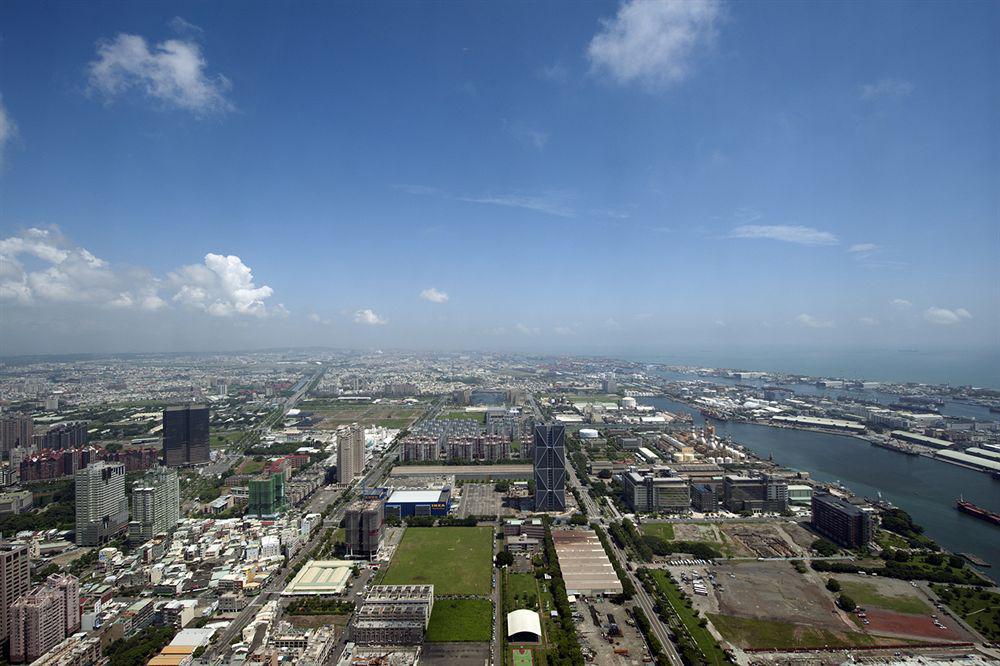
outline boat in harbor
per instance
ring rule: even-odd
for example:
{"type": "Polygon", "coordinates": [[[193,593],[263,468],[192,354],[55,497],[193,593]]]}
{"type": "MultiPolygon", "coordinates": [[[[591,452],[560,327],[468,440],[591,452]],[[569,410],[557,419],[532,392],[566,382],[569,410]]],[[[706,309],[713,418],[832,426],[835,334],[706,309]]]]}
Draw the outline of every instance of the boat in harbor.
{"type": "Polygon", "coordinates": [[[970,502],[965,501],[963,497],[956,501],[956,508],[961,512],[987,522],[1000,526],[1000,514],[998,514],[978,506],[970,502]]]}

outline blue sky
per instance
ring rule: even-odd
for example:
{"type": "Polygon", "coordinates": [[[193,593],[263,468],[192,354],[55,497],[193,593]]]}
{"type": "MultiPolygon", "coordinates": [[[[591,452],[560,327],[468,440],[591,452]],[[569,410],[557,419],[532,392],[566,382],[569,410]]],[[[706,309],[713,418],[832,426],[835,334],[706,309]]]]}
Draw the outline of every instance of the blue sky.
{"type": "Polygon", "coordinates": [[[718,345],[740,347],[997,349],[1000,336],[1000,64],[998,3],[731,3],[692,0],[687,2],[519,3],[3,3],[0,7],[0,353],[223,349],[305,344],[582,351],[651,350],[718,345]]]}

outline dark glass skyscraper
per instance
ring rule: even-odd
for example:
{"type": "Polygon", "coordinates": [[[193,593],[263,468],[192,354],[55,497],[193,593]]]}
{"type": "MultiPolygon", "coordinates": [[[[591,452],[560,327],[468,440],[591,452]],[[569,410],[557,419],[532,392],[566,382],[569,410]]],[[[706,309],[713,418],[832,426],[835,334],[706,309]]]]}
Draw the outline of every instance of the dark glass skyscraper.
{"type": "Polygon", "coordinates": [[[163,447],[164,463],[168,466],[181,466],[191,464],[205,463],[209,461],[209,407],[202,405],[184,405],[165,408],[163,415],[163,447]]]}
{"type": "Polygon", "coordinates": [[[534,429],[533,450],[533,460],[535,487],[535,511],[562,511],[566,509],[565,494],[565,474],[564,425],[536,425],[534,429]]]}

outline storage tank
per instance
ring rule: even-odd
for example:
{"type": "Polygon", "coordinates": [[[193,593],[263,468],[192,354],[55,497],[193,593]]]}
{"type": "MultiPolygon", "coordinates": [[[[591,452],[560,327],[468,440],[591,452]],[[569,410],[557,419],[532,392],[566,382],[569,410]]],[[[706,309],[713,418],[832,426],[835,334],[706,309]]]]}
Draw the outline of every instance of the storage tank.
{"type": "Polygon", "coordinates": [[[637,405],[637,401],[632,397],[623,397],[619,405],[624,409],[635,409],[637,405]]]}
{"type": "Polygon", "coordinates": [[[732,457],[725,457],[723,460],[724,464],[732,464],[734,461],[732,457]]]}
{"type": "Polygon", "coordinates": [[[579,435],[581,439],[594,439],[598,438],[599,434],[596,429],[584,428],[579,431],[579,435]]]}

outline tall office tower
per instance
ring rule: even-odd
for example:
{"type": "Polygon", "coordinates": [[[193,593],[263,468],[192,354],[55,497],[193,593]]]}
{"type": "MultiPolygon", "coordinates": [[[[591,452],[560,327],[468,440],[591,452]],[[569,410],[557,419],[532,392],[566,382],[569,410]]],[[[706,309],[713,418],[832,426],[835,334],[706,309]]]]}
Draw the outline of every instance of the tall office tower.
{"type": "Polygon", "coordinates": [[[120,463],[110,463],[101,461],[90,465],[75,473],[76,520],[76,544],[83,546],[95,546],[103,544],[117,536],[128,527],[129,511],[125,485],[125,466],[120,463]]]}
{"type": "Polygon", "coordinates": [[[172,531],[176,526],[180,516],[179,506],[180,502],[179,483],[176,470],[165,467],[158,467],[149,471],[139,480],[134,483],[132,489],[132,518],[128,527],[128,538],[130,542],[141,543],[149,540],[158,534],[172,531]]]}
{"type": "Polygon", "coordinates": [[[209,408],[204,405],[180,405],[166,408],[163,412],[163,447],[164,463],[168,466],[180,466],[208,462],[210,449],[209,438],[209,408]]]}
{"type": "Polygon", "coordinates": [[[80,594],[79,581],[75,576],[68,574],[52,574],[46,580],[47,586],[58,591],[62,598],[65,611],[64,617],[65,621],[64,631],[66,636],[70,636],[80,630],[81,626],[80,594]]]}
{"type": "Polygon", "coordinates": [[[14,602],[22,595],[27,593],[31,587],[29,549],[25,545],[0,542],[0,644],[7,643],[10,633],[10,617],[9,610],[14,602]]]}
{"type": "Polygon", "coordinates": [[[357,476],[362,475],[365,464],[365,443],[364,428],[359,424],[354,424],[339,432],[337,437],[338,447],[338,481],[343,484],[349,483],[357,476]]]}
{"type": "Polygon", "coordinates": [[[12,415],[5,415],[0,418],[0,452],[5,453],[17,447],[27,449],[32,446],[33,430],[33,421],[30,416],[12,415]]]}
{"type": "Polygon", "coordinates": [[[53,648],[66,638],[66,602],[61,590],[43,585],[22,596],[14,602],[10,609],[10,663],[33,662],[53,648]]]}
{"type": "Polygon", "coordinates": [[[348,507],[345,513],[345,537],[348,557],[372,559],[378,554],[384,532],[384,503],[380,500],[360,500],[353,503],[348,507]]]}
{"type": "Polygon", "coordinates": [[[561,511],[566,509],[565,494],[565,482],[566,472],[565,468],[564,425],[536,425],[534,429],[533,448],[533,461],[535,486],[535,511],[561,511]]]}

